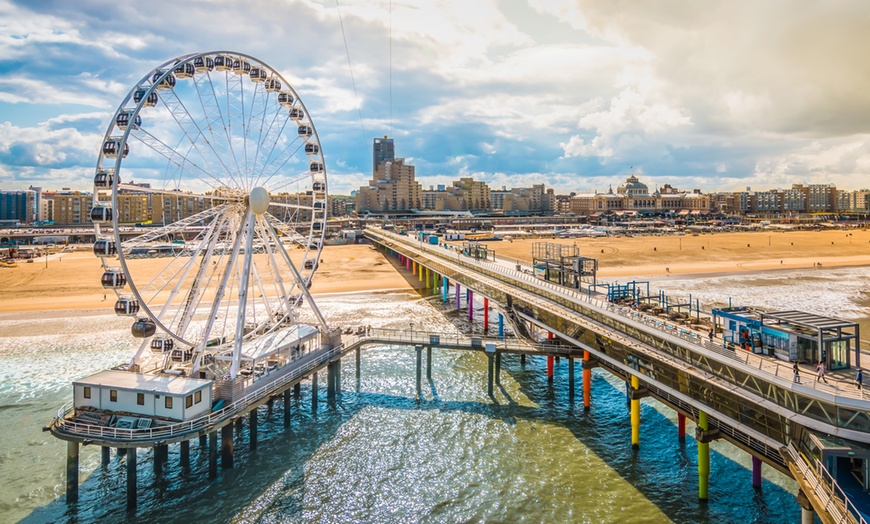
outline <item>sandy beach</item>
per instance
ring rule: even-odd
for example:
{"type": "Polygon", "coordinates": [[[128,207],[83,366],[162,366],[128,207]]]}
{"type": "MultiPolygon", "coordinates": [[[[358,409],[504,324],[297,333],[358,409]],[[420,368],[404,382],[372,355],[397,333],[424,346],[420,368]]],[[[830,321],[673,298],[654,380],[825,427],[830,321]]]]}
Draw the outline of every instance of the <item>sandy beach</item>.
{"type": "Polygon", "coordinates": [[[727,233],[701,233],[696,235],[674,236],[612,237],[565,239],[515,239],[511,242],[501,241],[488,243],[496,254],[530,261],[533,242],[553,242],[571,246],[575,244],[580,247],[580,255],[599,259],[599,277],[717,274],[784,269],[811,268],[821,264],[820,268],[870,265],[870,230],[831,231],[794,231],[727,233]]]}
{"type": "MultiPolygon", "coordinates": [[[[532,243],[546,241],[579,246],[581,255],[598,258],[600,262],[599,277],[707,274],[805,268],[821,264],[819,269],[870,264],[870,232],[863,230],[846,231],[826,231],[725,233],[678,236],[617,237],[546,240],[521,239],[488,243],[497,254],[531,261],[532,243]]],[[[115,301],[111,291],[104,302],[104,292],[99,283],[103,268],[89,249],[50,257],[47,266],[43,257],[31,263],[19,263],[18,268],[0,268],[0,313],[70,310],[110,310],[115,301]]],[[[325,246],[312,289],[313,294],[360,292],[397,289],[412,290],[420,285],[415,278],[368,245],[325,246]]],[[[139,264],[162,264],[161,259],[135,260],[139,264]]]]}

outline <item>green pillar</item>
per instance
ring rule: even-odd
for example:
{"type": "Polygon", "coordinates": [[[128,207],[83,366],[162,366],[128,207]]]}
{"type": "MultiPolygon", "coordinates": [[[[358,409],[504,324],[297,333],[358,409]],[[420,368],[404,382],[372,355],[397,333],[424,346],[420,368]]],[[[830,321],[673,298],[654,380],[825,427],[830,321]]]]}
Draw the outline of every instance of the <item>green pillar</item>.
{"type": "MultiPolygon", "coordinates": [[[[699,441],[697,445],[698,455],[699,499],[705,502],[708,498],[709,477],[710,469],[710,462],[709,443],[699,441]]],[[[708,431],[708,416],[704,411],[699,411],[698,419],[697,423],[699,428],[704,431],[708,431]]]]}

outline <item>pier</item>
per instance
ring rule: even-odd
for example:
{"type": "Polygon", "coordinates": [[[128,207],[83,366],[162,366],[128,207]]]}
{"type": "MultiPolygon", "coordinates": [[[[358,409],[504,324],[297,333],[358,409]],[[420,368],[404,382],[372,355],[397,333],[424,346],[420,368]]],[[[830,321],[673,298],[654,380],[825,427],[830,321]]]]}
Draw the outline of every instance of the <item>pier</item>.
{"type": "MultiPolygon", "coordinates": [[[[475,297],[486,300],[485,316],[491,305],[499,310],[499,324],[507,319],[521,335],[535,326],[584,353],[584,372],[596,365],[625,381],[632,411],[631,446],[643,449],[639,437],[640,418],[639,399],[649,395],[677,411],[680,418],[680,434],[685,435],[685,418],[695,422],[698,445],[698,498],[707,500],[709,481],[715,482],[715,471],[710,471],[708,442],[722,438],[752,455],[753,485],[760,485],[762,463],[792,476],[799,483],[804,522],[811,522],[813,511],[825,522],[864,522],[862,512],[837,484],[830,468],[845,467],[858,458],[866,472],[869,456],[864,445],[870,443],[870,397],[853,383],[817,384],[811,380],[795,383],[791,365],[770,357],[734,350],[688,327],[610,302],[597,293],[569,288],[537,278],[520,262],[469,257],[446,244],[430,245],[406,236],[370,227],[364,234],[388,256],[394,257],[447,302],[451,288],[455,289],[456,308],[462,307],[461,287],[466,287],[465,302],[470,318],[473,314],[475,297]]],[[[857,329],[853,335],[856,365],[860,363],[857,329]]],[[[595,408],[587,394],[584,379],[584,407],[595,408]]]]}

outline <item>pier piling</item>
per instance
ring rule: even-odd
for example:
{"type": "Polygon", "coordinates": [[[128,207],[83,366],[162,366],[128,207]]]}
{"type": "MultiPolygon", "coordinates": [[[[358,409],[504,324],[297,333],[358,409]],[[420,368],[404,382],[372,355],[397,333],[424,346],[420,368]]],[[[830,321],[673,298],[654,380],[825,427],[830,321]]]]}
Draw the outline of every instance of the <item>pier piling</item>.
{"type": "Polygon", "coordinates": [[[249,414],[249,433],[250,449],[254,451],[257,447],[258,433],[258,408],[254,407],[249,414]]]}
{"type": "Polygon", "coordinates": [[[498,312],[498,339],[500,340],[504,340],[504,318],[502,314],[498,312]]]}
{"type": "Polygon", "coordinates": [[[459,283],[457,282],[455,285],[455,297],[456,309],[460,309],[461,303],[461,288],[459,283]]]}
{"type": "Polygon", "coordinates": [[[291,401],[290,403],[291,395],[290,391],[289,389],[284,392],[283,397],[283,428],[289,428],[291,424],[291,401]]]}
{"type": "Polygon", "coordinates": [[[126,493],[127,510],[132,510],[136,508],[137,504],[137,448],[131,448],[127,454],[126,473],[127,478],[126,493]]]}
{"type": "Polygon", "coordinates": [[[553,382],[554,374],[554,356],[547,356],[547,376],[548,382],[553,382]]]}
{"type": "MultiPolygon", "coordinates": [[[[698,474],[699,500],[704,501],[708,500],[708,488],[710,468],[710,464],[709,443],[702,440],[697,443],[698,461],[698,474]]],[[[704,411],[699,411],[697,423],[698,428],[704,431],[708,431],[708,416],[704,411]]]]}
{"type": "Polygon", "coordinates": [[[422,397],[422,346],[419,345],[415,346],[416,358],[416,389],[418,397],[422,397]]]}
{"type": "Polygon", "coordinates": [[[205,434],[203,434],[199,436],[199,447],[202,448],[206,448],[208,444],[208,436],[205,434]]]}
{"type": "Polygon", "coordinates": [[[355,378],[359,384],[361,377],[361,348],[357,347],[355,351],[355,378]]]}
{"type": "MultiPolygon", "coordinates": [[[[635,398],[631,398],[630,405],[631,433],[631,442],[634,449],[639,449],[640,433],[640,399],[633,396],[635,398]]],[[[640,388],[638,376],[632,375],[630,380],[631,388],[632,390],[636,391],[640,388]]]]}
{"type": "Polygon", "coordinates": [[[681,442],[685,442],[686,436],[686,416],[681,413],[678,413],[678,440],[681,442]]]}
{"type": "Polygon", "coordinates": [[[183,470],[189,468],[190,458],[190,440],[184,440],[180,442],[179,453],[179,462],[183,470]]]}
{"type": "Polygon", "coordinates": [[[583,359],[583,392],[584,400],[583,398],[584,411],[589,411],[591,408],[591,357],[589,352],[584,350],[583,359]]]}
{"type": "Polygon", "coordinates": [[[483,303],[483,312],[484,316],[483,321],[483,328],[485,333],[488,332],[489,326],[489,299],[484,296],[483,303]]]}
{"type": "Polygon", "coordinates": [[[317,410],[318,399],[317,395],[318,391],[318,373],[314,372],[311,376],[311,387],[312,395],[311,406],[312,412],[316,412],[317,410]]]}
{"type": "Polygon", "coordinates": [[[487,354],[488,361],[487,382],[487,392],[490,397],[494,395],[493,391],[494,359],[494,353],[488,351],[487,354]]]}
{"type": "Polygon", "coordinates": [[[432,348],[430,345],[427,349],[427,366],[426,364],[427,370],[426,374],[427,376],[427,380],[432,381],[432,348]]]}
{"type": "Polygon", "coordinates": [[[79,442],[69,441],[67,443],[66,483],[66,499],[67,503],[77,503],[79,491],[79,442]]]}
{"type": "Polygon", "coordinates": [[[101,467],[106,468],[111,460],[111,448],[106,446],[101,446],[101,467]]]}
{"type": "Polygon", "coordinates": [[[568,363],[569,385],[569,398],[572,402],[574,400],[575,394],[574,358],[570,356],[567,357],[568,363]]]}
{"type": "Polygon", "coordinates": [[[495,384],[501,384],[500,380],[501,366],[501,352],[496,352],[495,357],[495,384]]]}
{"type": "Polygon", "coordinates": [[[218,474],[217,461],[217,431],[214,431],[208,434],[208,464],[209,462],[208,479],[216,479],[218,474]]]}
{"type": "Polygon", "coordinates": [[[233,424],[227,424],[221,428],[221,467],[224,469],[229,469],[233,467],[233,424]]]}
{"type": "Polygon", "coordinates": [[[758,457],[752,456],[752,486],[756,489],[762,489],[762,461],[758,457]]]}

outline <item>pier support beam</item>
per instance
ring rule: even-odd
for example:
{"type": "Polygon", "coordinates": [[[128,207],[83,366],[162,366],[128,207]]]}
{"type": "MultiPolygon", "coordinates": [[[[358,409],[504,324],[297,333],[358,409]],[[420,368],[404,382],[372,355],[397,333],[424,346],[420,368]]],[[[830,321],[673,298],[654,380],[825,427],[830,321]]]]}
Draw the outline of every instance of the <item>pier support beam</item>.
{"type": "Polygon", "coordinates": [[[233,467],[233,424],[231,423],[221,428],[221,467],[224,469],[229,469],[233,467]]]}
{"type": "Polygon", "coordinates": [[[291,401],[290,403],[291,395],[290,391],[289,389],[284,392],[283,397],[283,428],[289,428],[291,424],[291,401]]]}
{"type": "Polygon", "coordinates": [[[254,451],[257,447],[258,433],[258,408],[256,407],[250,411],[249,416],[249,435],[250,449],[254,451]]]}
{"type": "Polygon", "coordinates": [[[163,473],[163,467],[165,460],[163,455],[168,455],[168,447],[164,444],[159,444],[153,448],[153,468],[155,477],[160,477],[163,473]]]}
{"type": "Polygon", "coordinates": [[[494,396],[493,390],[494,374],[494,352],[486,352],[488,360],[488,369],[487,376],[488,374],[487,383],[487,393],[490,397],[494,396]]]}
{"type": "MultiPolygon", "coordinates": [[[[640,398],[631,398],[630,404],[631,434],[631,442],[634,449],[639,449],[640,433],[640,398]]],[[[630,381],[632,390],[636,391],[640,389],[639,380],[637,376],[632,375],[630,381]]]]}
{"type": "Polygon", "coordinates": [[[467,289],[467,299],[468,315],[470,320],[473,319],[474,311],[474,302],[473,293],[471,289],[467,289]]]}
{"type": "Polygon", "coordinates": [[[208,436],[205,434],[203,434],[199,436],[199,447],[202,448],[206,448],[208,445],[208,436]]]}
{"type": "Polygon", "coordinates": [[[426,363],[427,370],[426,372],[427,380],[430,381],[432,380],[432,348],[430,345],[427,349],[427,365],[426,363]]]}
{"type": "Polygon", "coordinates": [[[495,357],[495,384],[501,384],[500,379],[501,367],[502,361],[502,357],[501,352],[496,352],[495,357]]]}
{"type": "Polygon", "coordinates": [[[461,305],[461,287],[458,281],[455,285],[455,295],[456,309],[460,309],[461,305]]]}
{"type": "Polygon", "coordinates": [[[567,356],[568,363],[569,385],[569,400],[573,401],[575,394],[574,358],[571,356],[567,356]]]}
{"type": "Polygon", "coordinates": [[[136,508],[137,504],[137,448],[130,448],[127,454],[126,473],[126,503],[128,511],[136,508]]]}
{"type": "Polygon", "coordinates": [[[752,486],[756,489],[760,490],[762,487],[762,467],[763,463],[758,457],[752,456],[752,486]]]}
{"type": "Polygon", "coordinates": [[[442,302],[445,303],[448,301],[449,279],[445,277],[442,276],[442,302]]]}
{"type": "Polygon", "coordinates": [[[489,326],[489,299],[484,296],[483,303],[483,312],[484,316],[483,320],[484,320],[483,324],[484,332],[488,332],[489,326]]]}
{"type": "Polygon", "coordinates": [[[208,479],[216,479],[218,474],[217,459],[217,431],[214,431],[208,434],[208,479]]]}
{"type": "Polygon", "coordinates": [[[180,442],[179,453],[179,462],[183,470],[189,468],[190,458],[190,440],[184,440],[180,442]]]}
{"type": "Polygon", "coordinates": [[[111,461],[111,447],[102,446],[101,449],[101,466],[105,469],[111,461]]]}
{"type": "Polygon", "coordinates": [[[335,363],[334,362],[327,364],[327,399],[331,400],[335,398],[335,363]]]}
{"type": "Polygon", "coordinates": [[[801,508],[801,524],[814,524],[815,520],[815,514],[811,504],[805,493],[800,489],[797,496],[797,501],[801,508]]]}
{"type": "Polygon", "coordinates": [[[67,448],[66,475],[66,499],[67,503],[77,503],[79,492],[79,442],[67,441],[67,448]]]}
{"type": "Polygon", "coordinates": [[[554,356],[547,356],[547,376],[548,382],[553,382],[554,374],[554,356]]]}
{"type": "MultiPolygon", "coordinates": [[[[702,442],[706,439],[700,439],[697,444],[698,456],[698,474],[699,500],[704,501],[708,500],[708,493],[710,465],[709,442],[702,442]]],[[[708,416],[704,411],[699,411],[697,423],[697,427],[703,431],[709,430],[708,423],[708,416]]]]}
{"type": "Polygon", "coordinates": [[[422,397],[422,346],[419,345],[415,346],[416,358],[416,389],[418,397],[422,397]]]}
{"type": "Polygon", "coordinates": [[[686,416],[681,413],[678,413],[678,440],[681,442],[685,442],[686,436],[686,416]]]}
{"type": "Polygon", "coordinates": [[[311,399],[312,407],[311,407],[313,413],[317,411],[318,398],[317,393],[318,395],[318,372],[314,372],[311,376],[311,381],[312,401],[311,399]]]}
{"type": "Polygon", "coordinates": [[[358,383],[361,378],[361,347],[358,346],[355,350],[355,377],[358,383]]]}
{"type": "Polygon", "coordinates": [[[294,386],[294,397],[298,400],[301,396],[301,383],[296,383],[294,386]]]}
{"type": "Polygon", "coordinates": [[[589,411],[591,408],[591,372],[592,368],[591,363],[591,356],[588,351],[584,351],[583,362],[583,399],[584,411],[589,411]]]}
{"type": "Polygon", "coordinates": [[[504,318],[502,314],[498,312],[498,339],[500,340],[504,340],[504,318]]]}
{"type": "Polygon", "coordinates": [[[520,356],[520,360],[521,366],[522,367],[524,368],[526,364],[526,356],[525,354],[521,354],[520,356]]]}

